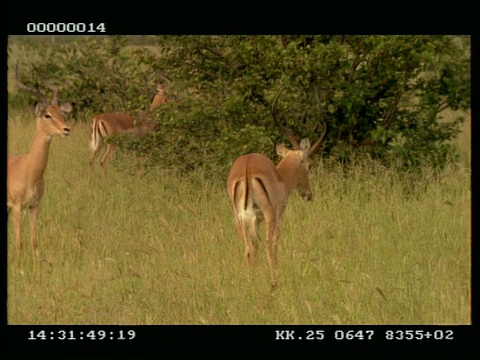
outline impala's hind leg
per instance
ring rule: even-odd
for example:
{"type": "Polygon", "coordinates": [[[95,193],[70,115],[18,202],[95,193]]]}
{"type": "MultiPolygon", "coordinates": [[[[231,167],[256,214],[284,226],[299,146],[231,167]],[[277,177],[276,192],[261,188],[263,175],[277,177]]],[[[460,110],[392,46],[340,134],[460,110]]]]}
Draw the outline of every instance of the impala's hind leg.
{"type": "Polygon", "coordinates": [[[259,240],[258,226],[259,222],[257,218],[253,216],[250,220],[249,227],[249,258],[250,264],[255,264],[257,255],[257,252],[259,240]]]}
{"type": "Polygon", "coordinates": [[[107,144],[107,149],[100,162],[100,163],[104,170],[104,174],[106,177],[107,173],[107,168],[111,158],[116,151],[116,147],[110,144],[107,144]]]}
{"type": "Polygon", "coordinates": [[[257,238],[253,220],[236,217],[236,224],[237,230],[243,240],[244,244],[244,256],[246,264],[250,266],[254,264],[256,256],[257,244],[257,238]]]}
{"type": "Polygon", "coordinates": [[[236,224],[237,230],[241,237],[244,242],[244,257],[247,264],[249,267],[251,264],[251,250],[250,243],[248,235],[247,226],[246,222],[242,219],[238,217],[236,217],[236,224]]]}
{"type": "Polygon", "coordinates": [[[103,147],[103,145],[101,142],[93,151],[93,153],[89,163],[89,165],[90,169],[89,174],[90,179],[92,175],[94,170],[95,164],[95,162],[97,158],[100,153],[100,151],[103,147]]]}
{"type": "Polygon", "coordinates": [[[274,214],[268,213],[265,217],[266,233],[266,237],[265,244],[267,256],[268,265],[269,265],[272,288],[276,288],[278,275],[277,272],[277,263],[276,259],[277,255],[278,239],[278,230],[279,222],[277,218],[274,214]]]}

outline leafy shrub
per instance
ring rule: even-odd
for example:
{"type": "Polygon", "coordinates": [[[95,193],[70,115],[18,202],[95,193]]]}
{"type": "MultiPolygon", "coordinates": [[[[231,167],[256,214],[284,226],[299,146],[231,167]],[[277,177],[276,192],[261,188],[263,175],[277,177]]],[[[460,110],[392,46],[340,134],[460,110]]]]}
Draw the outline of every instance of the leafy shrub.
{"type": "Polygon", "coordinates": [[[107,111],[131,112],[147,108],[157,83],[162,82],[167,85],[168,102],[153,115],[160,126],[158,133],[139,139],[116,140],[126,149],[138,149],[155,164],[189,171],[199,167],[228,166],[238,154],[249,152],[271,152],[271,142],[285,141],[284,129],[300,137],[317,138],[326,125],[329,129],[322,153],[345,164],[358,155],[407,169],[427,165],[440,169],[455,158],[450,140],[457,136],[462,117],[450,123],[440,121],[440,113],[447,108],[467,110],[470,106],[470,38],[455,36],[162,36],[150,37],[140,40],[157,43],[156,53],[149,47],[128,46],[129,37],[82,38],[45,49],[41,60],[24,72],[25,82],[39,86],[37,71],[64,85],[61,96],[77,102],[77,119],[89,120],[92,114],[107,111]],[[272,115],[274,99],[277,117],[275,122],[272,115]]]}

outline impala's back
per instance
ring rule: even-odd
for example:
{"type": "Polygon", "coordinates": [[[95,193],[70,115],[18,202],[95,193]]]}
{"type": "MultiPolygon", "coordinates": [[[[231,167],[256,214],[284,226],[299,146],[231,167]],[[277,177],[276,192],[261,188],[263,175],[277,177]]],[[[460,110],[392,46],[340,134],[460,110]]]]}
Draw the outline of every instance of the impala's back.
{"type": "Polygon", "coordinates": [[[104,113],[94,117],[92,124],[92,130],[90,146],[93,151],[97,150],[104,137],[114,135],[121,131],[132,127],[134,123],[134,118],[130,115],[119,113],[104,113]]]}

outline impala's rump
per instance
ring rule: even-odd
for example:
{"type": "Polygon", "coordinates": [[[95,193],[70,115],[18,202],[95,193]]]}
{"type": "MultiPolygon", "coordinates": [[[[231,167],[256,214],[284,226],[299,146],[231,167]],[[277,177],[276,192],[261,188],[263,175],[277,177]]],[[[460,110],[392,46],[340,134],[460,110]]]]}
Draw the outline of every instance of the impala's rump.
{"type": "MultiPolygon", "coordinates": [[[[237,181],[234,185],[233,190],[232,201],[238,221],[245,222],[249,222],[263,219],[263,216],[259,200],[258,199],[259,194],[253,189],[257,187],[256,182],[262,182],[258,179],[252,179],[251,183],[245,179],[237,181]]],[[[260,188],[264,190],[264,186],[260,184],[260,188]]]]}
{"type": "Polygon", "coordinates": [[[272,205],[271,193],[269,195],[269,182],[272,181],[257,171],[259,168],[271,171],[271,175],[276,179],[276,170],[272,161],[262,154],[248,154],[239,157],[235,162],[229,175],[228,184],[228,189],[229,195],[238,217],[243,213],[247,213],[251,215],[260,213],[267,207],[272,205]]]}

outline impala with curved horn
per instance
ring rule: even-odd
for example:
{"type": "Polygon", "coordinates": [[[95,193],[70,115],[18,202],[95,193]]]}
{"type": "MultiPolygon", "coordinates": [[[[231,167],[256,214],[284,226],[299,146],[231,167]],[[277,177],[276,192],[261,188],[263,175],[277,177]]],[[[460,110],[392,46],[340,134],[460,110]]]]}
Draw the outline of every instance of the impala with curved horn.
{"type": "Polygon", "coordinates": [[[153,98],[152,103],[150,106],[149,110],[152,111],[159,106],[165,104],[167,100],[166,95],[165,95],[163,86],[161,84],[157,84],[156,90],[158,90],[153,98]]]}
{"type": "MultiPolygon", "coordinates": [[[[90,146],[93,152],[90,162],[90,177],[94,169],[95,161],[101,150],[105,144],[104,138],[122,133],[131,133],[139,136],[143,136],[155,130],[157,124],[151,120],[151,116],[144,111],[140,111],[139,116],[133,116],[122,113],[103,113],[93,118],[90,146]]],[[[167,99],[165,95],[163,86],[158,84],[156,89],[157,91],[148,110],[152,111],[158,107],[166,103],[167,99]]],[[[109,160],[116,150],[115,146],[111,144],[106,144],[106,151],[99,161],[104,170],[104,174],[106,177],[109,160]]]]}
{"type": "Polygon", "coordinates": [[[8,213],[13,215],[15,237],[18,251],[22,246],[21,230],[22,224],[22,209],[30,209],[30,231],[32,249],[36,257],[38,257],[38,247],[36,226],[39,212],[39,206],[45,191],[44,173],[47,165],[51,140],[54,135],[65,137],[70,134],[70,127],[66,125],[63,116],[71,111],[74,103],[66,103],[60,106],[58,104],[58,88],[45,83],[46,87],[53,91],[53,100],[50,104],[47,97],[37,90],[27,86],[20,82],[18,72],[18,63],[15,70],[17,87],[35,95],[40,101],[35,104],[36,126],[32,145],[29,154],[14,156],[9,154],[7,162],[7,205],[8,213]]]}
{"type": "MultiPolygon", "coordinates": [[[[244,257],[249,266],[254,260],[259,239],[258,228],[260,221],[265,221],[266,235],[265,243],[267,259],[271,274],[272,286],[276,284],[276,257],[280,223],[289,195],[296,188],[304,200],[310,201],[312,197],[309,181],[309,168],[315,153],[326,139],[327,125],[322,135],[311,147],[308,139],[304,139],[300,142],[287,131],[281,130],[295,148],[291,151],[284,145],[276,145],[276,153],[283,158],[276,166],[267,156],[257,153],[248,154],[240,156],[233,164],[228,177],[227,184],[228,195],[232,204],[237,230],[243,239],[245,248],[244,257]]],[[[272,111],[274,119],[277,123],[275,106],[280,91],[276,96],[272,106],[272,111]]]]}

